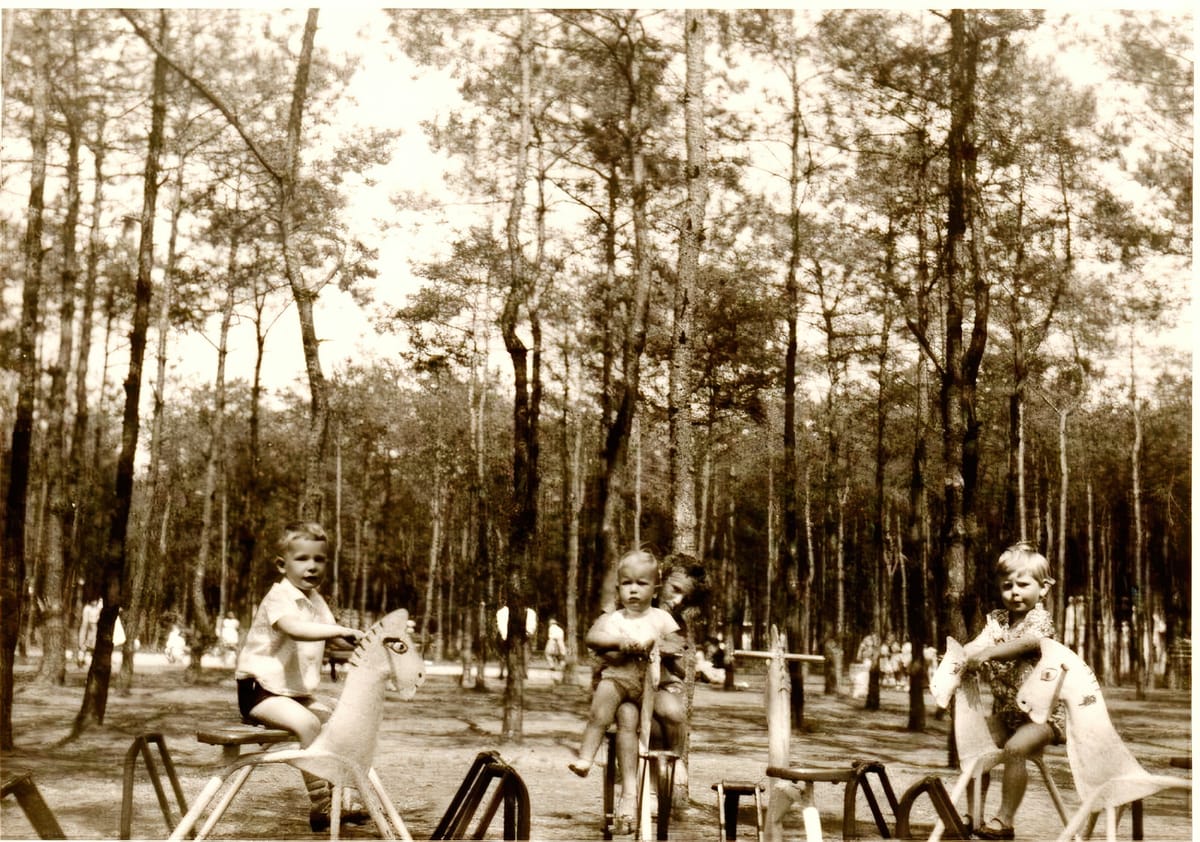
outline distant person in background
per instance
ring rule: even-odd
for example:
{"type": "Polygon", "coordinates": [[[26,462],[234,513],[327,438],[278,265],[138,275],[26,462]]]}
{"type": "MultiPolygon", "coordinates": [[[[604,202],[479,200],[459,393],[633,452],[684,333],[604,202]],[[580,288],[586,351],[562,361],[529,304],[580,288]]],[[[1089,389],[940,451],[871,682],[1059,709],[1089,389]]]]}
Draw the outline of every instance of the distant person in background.
{"type": "Polygon", "coordinates": [[[164,653],[169,663],[174,663],[178,660],[182,660],[186,656],[187,648],[185,637],[178,625],[173,623],[166,640],[164,647],[164,653]]]}
{"type": "Polygon", "coordinates": [[[566,652],[564,631],[555,618],[550,618],[547,629],[547,639],[545,649],[545,656],[550,668],[555,671],[562,669],[565,663],[566,652]]]}
{"type": "Polygon", "coordinates": [[[220,637],[223,655],[223,660],[230,661],[235,660],[240,641],[240,624],[233,612],[228,612],[221,622],[220,637]]]}
{"type": "MultiPolygon", "coordinates": [[[[499,677],[504,678],[506,674],[506,662],[509,609],[508,605],[503,605],[496,612],[497,633],[501,641],[501,652],[499,677]]],[[[525,668],[524,677],[528,677],[528,668],[532,655],[532,641],[536,639],[538,620],[536,612],[533,608],[527,608],[525,616],[525,629],[526,633],[525,648],[525,668]]]]}
{"type": "Polygon", "coordinates": [[[78,666],[83,666],[87,659],[94,650],[97,636],[98,623],[103,606],[103,600],[100,596],[85,604],[82,610],[77,642],[76,658],[78,666]]]}

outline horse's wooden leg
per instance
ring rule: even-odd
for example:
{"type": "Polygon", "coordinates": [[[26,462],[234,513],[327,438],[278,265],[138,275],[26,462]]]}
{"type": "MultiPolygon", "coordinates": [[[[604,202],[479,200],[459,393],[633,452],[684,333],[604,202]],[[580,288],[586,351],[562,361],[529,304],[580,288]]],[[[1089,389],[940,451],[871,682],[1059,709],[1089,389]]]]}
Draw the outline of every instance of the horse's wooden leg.
{"type": "Polygon", "coordinates": [[[1061,795],[1056,785],[1051,776],[1043,757],[1039,755],[1031,758],[1039,770],[1043,779],[1047,790],[1064,825],[1068,823],[1069,817],[1061,795]]]}
{"type": "Polygon", "coordinates": [[[1080,806],[1073,815],[1058,838],[1058,842],[1070,842],[1076,838],[1085,821],[1091,820],[1085,837],[1090,837],[1091,828],[1094,824],[1096,815],[1093,811],[1094,807],[1093,802],[1089,800],[1080,806]]]}
{"type": "Polygon", "coordinates": [[[231,782],[225,792],[209,814],[207,818],[196,834],[196,839],[206,838],[226,811],[255,767],[254,764],[249,764],[237,770],[227,779],[231,782]]]}
{"type": "Polygon", "coordinates": [[[178,840],[191,837],[189,833],[225,780],[221,774],[210,778],[190,808],[169,836],[169,840],[178,840]]]}
{"type": "Polygon", "coordinates": [[[330,840],[338,840],[340,837],[340,830],[342,806],[342,801],[344,789],[344,785],[340,782],[331,782],[330,825],[330,840]]]}
{"type": "MultiPolygon", "coordinates": [[[[384,816],[389,821],[383,822],[372,813],[373,818],[382,832],[390,824],[390,828],[394,830],[404,842],[414,842],[403,821],[386,791],[376,771],[372,768],[367,771],[367,782],[369,790],[384,816]]],[[[369,805],[368,810],[374,809],[369,805]]]]}

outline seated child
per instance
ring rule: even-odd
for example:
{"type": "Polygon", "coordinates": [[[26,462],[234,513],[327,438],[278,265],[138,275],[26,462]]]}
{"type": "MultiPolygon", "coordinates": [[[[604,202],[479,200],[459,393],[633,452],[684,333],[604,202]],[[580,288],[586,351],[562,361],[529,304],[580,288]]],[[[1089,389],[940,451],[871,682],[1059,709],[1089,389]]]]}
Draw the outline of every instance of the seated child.
{"type": "MultiPolygon", "coordinates": [[[[651,605],[659,584],[658,564],[653,555],[644,551],[631,551],[618,562],[618,600],[621,607],[600,617],[588,631],[585,642],[601,661],[594,689],[589,718],[576,759],[569,764],[571,771],[582,777],[588,774],[605,731],[624,702],[641,703],[648,654],[656,643],[662,655],[676,655],[683,649],[678,624],[668,611],[651,605]]],[[[622,794],[616,810],[619,833],[628,833],[633,821],[627,807],[627,798],[637,790],[637,728],[618,728],[617,750],[622,777],[622,794]]],[[[654,711],[667,732],[668,743],[685,720],[685,711],[682,693],[668,691],[655,693],[654,711]]],[[[664,669],[661,675],[670,685],[678,681],[664,669]]]]}
{"type": "Polygon", "coordinates": [[[967,657],[965,674],[980,672],[989,680],[994,707],[989,722],[997,745],[1003,745],[1004,755],[1001,802],[996,814],[974,831],[981,839],[1014,839],[1013,821],[1027,787],[1026,759],[1048,745],[1065,743],[1065,711],[1060,703],[1046,723],[1036,723],[1017,705],[1017,695],[1022,682],[1029,676],[1040,657],[1039,639],[1054,636],[1053,621],[1041,603],[1054,583],[1047,559],[1029,542],[1018,542],[1005,550],[994,563],[995,578],[1003,607],[988,613],[985,627],[978,636],[963,648],[967,657]]]}
{"type": "MultiPolygon", "coordinates": [[[[272,586],[258,607],[237,659],[236,676],[239,708],[244,721],[285,729],[296,734],[303,748],[313,743],[332,710],[312,694],[319,684],[325,641],[337,638],[357,640],[361,631],[336,624],[333,614],[317,590],[324,577],[327,560],[327,536],[320,524],[311,523],[290,523],[282,531],[275,563],[283,578],[272,586]]],[[[303,771],[311,801],[310,826],[315,833],[329,828],[331,796],[328,782],[303,771]]],[[[370,814],[360,805],[353,803],[341,813],[341,822],[362,824],[370,814]]]]}

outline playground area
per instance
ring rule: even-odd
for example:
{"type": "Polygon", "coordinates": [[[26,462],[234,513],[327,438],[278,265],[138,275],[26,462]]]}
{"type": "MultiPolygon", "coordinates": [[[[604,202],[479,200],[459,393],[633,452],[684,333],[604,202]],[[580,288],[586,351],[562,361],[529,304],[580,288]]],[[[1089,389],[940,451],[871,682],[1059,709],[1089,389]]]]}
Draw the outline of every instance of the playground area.
{"type": "MultiPolygon", "coordinates": [[[[602,838],[602,769],[581,780],[567,771],[583,727],[590,697],[586,687],[557,683],[547,669],[534,667],[526,683],[522,742],[500,743],[503,683],[490,668],[485,692],[458,688],[458,664],[434,664],[412,701],[388,696],[375,762],[377,772],[414,838],[429,838],[479,751],[494,750],[519,773],[529,792],[532,840],[589,840],[602,838]]],[[[195,740],[198,729],[237,721],[232,669],[206,666],[201,685],[184,685],[183,666],[154,653],[139,653],[135,686],[129,695],[110,694],[104,728],[90,730],[76,741],[63,742],[79,707],[85,671],[71,665],[66,688],[29,686],[34,664],[21,665],[13,720],[18,749],[3,756],[3,776],[29,772],[68,839],[115,839],[119,836],[124,756],[134,738],[145,733],[163,734],[185,795],[190,801],[221,764],[221,749],[195,740]]],[[[825,694],[819,673],[806,680],[805,729],[791,736],[792,764],[844,768],[855,758],[881,761],[897,796],[925,776],[938,775],[949,786],[958,774],[946,765],[950,718],[934,719],[932,702],[925,732],[907,732],[907,694],[884,689],[879,711],[865,711],[861,700],[825,694]]],[[[671,812],[670,840],[716,840],[718,836],[713,784],[723,779],[764,780],[768,749],[761,665],[740,663],[738,676],[749,688],[731,692],[697,684],[692,728],[689,797],[671,812]]],[[[1156,689],[1140,703],[1129,688],[1104,688],[1104,697],[1121,738],[1148,772],[1190,777],[1190,770],[1172,767],[1171,758],[1191,757],[1191,693],[1156,689]]],[[[307,797],[296,769],[278,766],[255,772],[212,835],[218,838],[261,839],[324,838],[309,829],[307,797]]],[[[1193,839],[1190,792],[1167,791],[1150,797],[1145,804],[1145,839],[1166,841],[1193,839]]],[[[1016,823],[1016,839],[1054,839],[1063,826],[1044,788],[1033,778],[1016,823]]],[[[139,766],[134,793],[133,838],[166,838],[169,832],[144,769],[139,766]]],[[[842,786],[819,782],[814,792],[825,840],[842,840],[842,786]]],[[[1070,809],[1078,804],[1064,747],[1049,749],[1045,759],[1070,809]]],[[[0,838],[38,838],[14,800],[4,800],[0,838]]],[[[911,817],[913,837],[926,838],[935,816],[926,804],[915,807],[911,817]]],[[[858,798],[857,829],[861,838],[880,838],[863,797],[858,798]]],[[[787,838],[804,838],[801,811],[794,807],[784,824],[787,838]]],[[[742,809],[738,838],[754,839],[752,808],[742,809]]],[[[375,827],[342,827],[344,839],[375,838],[375,827]]],[[[335,699],[341,688],[325,674],[320,692],[335,699]]],[[[1129,816],[1122,820],[1118,837],[1129,839],[1129,816]]],[[[502,838],[498,817],[486,838],[502,838]]]]}

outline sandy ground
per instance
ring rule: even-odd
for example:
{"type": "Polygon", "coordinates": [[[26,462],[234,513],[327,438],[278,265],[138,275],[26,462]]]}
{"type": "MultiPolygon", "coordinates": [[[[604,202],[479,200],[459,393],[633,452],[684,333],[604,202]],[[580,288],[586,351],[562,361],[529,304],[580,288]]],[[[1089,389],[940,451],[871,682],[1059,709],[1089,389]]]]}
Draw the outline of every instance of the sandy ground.
{"type": "MultiPolygon", "coordinates": [[[[588,840],[602,838],[601,771],[581,780],[565,769],[580,736],[589,698],[585,686],[556,683],[548,670],[533,668],[527,685],[521,742],[500,742],[502,687],[492,666],[484,690],[460,690],[456,664],[429,665],[427,681],[411,702],[389,697],[376,755],[376,768],[414,838],[429,838],[478,752],[494,749],[521,774],[530,794],[534,840],[588,840]]],[[[64,740],[80,704],[84,671],[73,667],[66,687],[32,686],[33,664],[19,667],[14,722],[18,748],[2,757],[4,778],[28,770],[69,839],[115,839],[119,835],[124,755],[138,734],[161,733],[168,745],[185,797],[191,800],[220,765],[219,749],[195,741],[197,728],[236,720],[232,671],[206,658],[203,680],[198,686],[183,683],[183,667],[153,653],[138,653],[136,685],[128,696],[111,695],[104,725],[71,742],[64,740]]],[[[946,765],[948,720],[929,716],[924,732],[907,731],[907,695],[884,689],[881,710],[865,712],[862,702],[843,695],[823,695],[819,676],[807,680],[805,727],[791,736],[792,764],[841,768],[857,757],[881,760],[897,795],[932,774],[951,786],[956,773],[946,765]]],[[[767,751],[761,672],[751,666],[739,673],[749,689],[728,693],[704,684],[697,687],[691,749],[689,797],[672,810],[671,840],[717,840],[714,783],[722,779],[764,780],[767,751]]],[[[1121,736],[1149,772],[1190,778],[1191,771],[1170,766],[1171,757],[1191,757],[1191,694],[1156,689],[1146,701],[1135,701],[1132,690],[1109,688],[1104,695],[1121,736]]],[[[297,773],[288,767],[255,772],[214,833],[220,838],[293,839],[314,837],[307,826],[307,801],[297,773]]],[[[1171,842],[1193,839],[1190,793],[1166,792],[1146,801],[1145,839],[1171,842]]],[[[1017,819],[1018,840],[1053,839],[1062,826],[1046,791],[1034,779],[1017,819]]],[[[165,839],[168,829],[143,766],[135,771],[133,837],[165,839]]],[[[836,784],[818,784],[815,793],[824,839],[841,840],[842,788],[836,784]]],[[[37,838],[13,798],[6,798],[0,816],[0,839],[37,838]]],[[[1064,748],[1050,749],[1046,759],[1069,807],[1078,804],[1064,748]]],[[[927,837],[934,815],[922,798],[912,812],[914,835],[927,837]]],[[[863,838],[880,838],[863,797],[858,797],[857,828],[863,838]]],[[[784,823],[787,839],[803,838],[801,812],[795,808],[784,823]]],[[[739,836],[752,840],[753,811],[743,807],[739,836]]],[[[374,838],[374,828],[344,829],[345,839],[374,838]]],[[[341,686],[325,678],[321,692],[335,698],[341,686]]],[[[498,816],[484,838],[502,838],[498,816]]],[[[1118,836],[1128,839],[1130,818],[1122,819],[1118,836]]]]}

